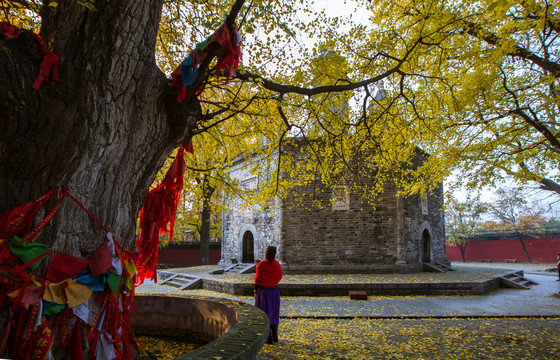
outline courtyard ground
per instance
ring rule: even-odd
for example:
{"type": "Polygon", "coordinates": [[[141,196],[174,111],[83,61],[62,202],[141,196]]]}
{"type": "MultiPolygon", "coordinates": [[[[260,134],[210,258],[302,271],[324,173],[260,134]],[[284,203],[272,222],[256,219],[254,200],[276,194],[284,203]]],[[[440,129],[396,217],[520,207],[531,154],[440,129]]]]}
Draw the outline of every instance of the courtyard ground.
{"type": "MultiPolygon", "coordinates": [[[[505,269],[524,270],[527,278],[540,283],[529,290],[500,289],[488,295],[470,296],[370,296],[367,301],[353,301],[345,297],[282,297],[280,329],[280,342],[275,345],[264,345],[258,359],[560,359],[560,347],[558,340],[560,333],[560,283],[555,272],[546,270],[554,269],[555,264],[507,264],[453,263],[457,271],[443,277],[470,278],[501,272],[505,269]]],[[[185,294],[204,297],[223,297],[252,303],[251,297],[229,295],[203,290],[180,291],[167,286],[147,283],[138,288],[138,293],[148,293],[185,294]]],[[[321,276],[321,281],[354,281],[352,276],[340,275],[336,276],[321,276]]],[[[422,281],[437,274],[406,274],[407,281],[422,281]]],[[[235,281],[245,281],[255,275],[231,274],[235,281]]],[[[386,280],[393,277],[395,281],[403,281],[403,275],[383,275],[386,280]]],[[[205,266],[185,270],[191,271],[208,272],[205,266]]],[[[379,275],[361,275],[362,282],[370,276],[379,279],[379,275]]],[[[302,277],[300,281],[318,281],[318,277],[306,279],[302,277]]]]}

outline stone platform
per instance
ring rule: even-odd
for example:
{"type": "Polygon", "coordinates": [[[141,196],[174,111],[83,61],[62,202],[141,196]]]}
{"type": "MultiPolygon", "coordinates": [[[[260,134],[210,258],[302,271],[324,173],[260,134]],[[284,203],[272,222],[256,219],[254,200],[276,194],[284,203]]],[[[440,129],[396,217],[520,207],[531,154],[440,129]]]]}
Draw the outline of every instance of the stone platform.
{"type": "MultiPolygon", "coordinates": [[[[500,280],[503,276],[512,273],[523,274],[523,270],[508,270],[496,268],[484,268],[482,269],[469,269],[443,273],[385,274],[306,275],[285,275],[279,285],[281,296],[348,296],[350,291],[365,291],[368,296],[386,295],[391,296],[426,295],[485,295],[498,289],[505,284],[500,280]]],[[[214,273],[216,266],[199,266],[190,268],[170,269],[160,273],[159,281],[163,281],[172,273],[181,273],[201,279],[201,289],[232,295],[245,296],[253,295],[254,286],[253,282],[254,274],[214,273]]]]}

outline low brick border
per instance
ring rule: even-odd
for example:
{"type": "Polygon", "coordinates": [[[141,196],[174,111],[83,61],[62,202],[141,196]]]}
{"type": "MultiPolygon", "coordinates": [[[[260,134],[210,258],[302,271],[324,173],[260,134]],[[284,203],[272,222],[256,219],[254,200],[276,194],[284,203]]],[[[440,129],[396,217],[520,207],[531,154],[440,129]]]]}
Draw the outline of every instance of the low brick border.
{"type": "MultiPolygon", "coordinates": [[[[426,283],[408,283],[402,282],[380,283],[360,283],[346,284],[324,283],[320,284],[316,283],[300,284],[280,283],[278,286],[281,296],[348,296],[349,291],[366,291],[369,296],[379,295],[396,296],[419,295],[483,295],[496,290],[500,287],[500,279],[497,277],[492,279],[470,282],[448,282],[426,283]]],[[[236,283],[203,279],[202,286],[205,289],[235,295],[249,296],[253,294],[254,285],[249,283],[236,283]]]]}
{"type": "Polygon", "coordinates": [[[255,307],[244,303],[215,298],[209,299],[203,299],[186,296],[156,295],[137,295],[135,298],[134,311],[131,315],[131,325],[137,335],[168,336],[180,337],[187,336],[194,340],[210,341],[209,343],[193,351],[176,358],[181,360],[194,359],[210,359],[214,358],[225,360],[251,360],[256,359],[268,336],[269,324],[268,318],[265,313],[255,307]]]}
{"type": "MultiPolygon", "coordinates": [[[[483,295],[496,290],[501,287],[500,277],[508,273],[518,273],[518,271],[510,271],[491,278],[464,282],[457,281],[443,282],[416,282],[412,283],[402,282],[372,283],[353,283],[349,284],[345,283],[281,283],[278,285],[281,296],[348,296],[349,291],[366,291],[369,296],[381,295],[394,296],[421,295],[483,295]]],[[[208,290],[234,295],[249,296],[253,295],[254,291],[254,284],[250,283],[238,283],[216,279],[202,278],[202,288],[208,290]]]]}
{"type": "MultiPolygon", "coordinates": [[[[290,283],[282,282],[278,285],[281,296],[348,296],[349,291],[366,291],[368,296],[377,296],[381,295],[392,296],[425,295],[485,295],[498,289],[502,286],[500,277],[512,273],[523,275],[523,270],[514,270],[471,281],[425,282],[395,282],[373,283],[290,283]]],[[[249,296],[254,295],[254,284],[243,282],[235,282],[220,280],[218,275],[201,276],[203,289],[234,295],[249,296]]],[[[167,274],[161,274],[160,280],[164,280],[167,274]]]]}

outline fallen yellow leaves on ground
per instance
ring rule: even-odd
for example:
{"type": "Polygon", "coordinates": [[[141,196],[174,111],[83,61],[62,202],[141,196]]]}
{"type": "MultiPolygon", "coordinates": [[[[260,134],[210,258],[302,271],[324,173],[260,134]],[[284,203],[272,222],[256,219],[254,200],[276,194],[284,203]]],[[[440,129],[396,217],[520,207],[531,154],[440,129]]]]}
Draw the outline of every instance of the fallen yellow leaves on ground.
{"type": "Polygon", "coordinates": [[[186,353],[190,352],[204,344],[197,343],[190,343],[182,339],[171,337],[140,336],[138,339],[141,343],[145,351],[155,356],[158,360],[170,360],[186,353]]]}
{"type": "Polygon", "coordinates": [[[560,348],[557,344],[557,330],[560,325],[560,318],[538,318],[508,319],[498,318],[482,319],[473,318],[469,319],[435,319],[431,320],[393,319],[382,320],[362,319],[343,320],[335,319],[300,319],[280,320],[280,342],[276,345],[265,345],[260,354],[258,359],[508,359],[560,359],[560,348]]]}
{"type": "MultiPolygon", "coordinates": [[[[344,284],[367,283],[427,283],[450,282],[461,282],[480,281],[481,279],[492,278],[499,274],[503,273],[504,269],[484,268],[470,268],[464,269],[459,267],[457,271],[442,273],[432,273],[426,272],[403,274],[309,274],[302,275],[285,274],[282,279],[281,283],[302,284],[331,284],[340,283],[344,284]]],[[[255,274],[241,274],[230,272],[218,275],[213,275],[209,274],[209,270],[215,269],[216,265],[208,265],[185,268],[171,269],[171,271],[179,272],[183,272],[193,276],[204,278],[218,279],[225,282],[248,283],[252,283],[254,279],[255,274]]]]}
{"type": "MultiPolygon", "coordinates": [[[[297,319],[281,320],[279,344],[263,346],[258,359],[433,359],[560,359],[560,348],[557,344],[557,330],[560,325],[560,317],[548,318],[473,318],[465,319],[455,318],[420,320],[416,319],[352,319],[348,320],[332,319],[297,319]]],[[[197,345],[165,337],[159,338],[143,336],[139,338],[146,350],[157,356],[158,360],[172,359],[195,349],[197,345]]]]}

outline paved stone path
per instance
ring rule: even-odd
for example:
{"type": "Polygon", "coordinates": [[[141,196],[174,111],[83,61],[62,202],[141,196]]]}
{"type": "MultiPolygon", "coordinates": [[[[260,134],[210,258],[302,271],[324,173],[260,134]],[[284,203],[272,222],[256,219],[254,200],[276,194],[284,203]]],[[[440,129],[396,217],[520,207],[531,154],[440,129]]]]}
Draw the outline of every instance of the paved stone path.
{"type": "MultiPolygon", "coordinates": [[[[484,264],[474,263],[468,264],[456,263],[452,265],[464,276],[484,268],[493,269],[497,272],[504,270],[524,270],[526,277],[538,283],[529,290],[508,289],[502,288],[490,294],[478,296],[371,296],[366,300],[351,300],[347,297],[281,297],[281,316],[287,318],[299,317],[322,318],[328,317],[341,318],[366,317],[446,317],[487,316],[560,316],[560,282],[556,281],[557,277],[555,272],[545,271],[555,266],[551,264],[484,264]]],[[[137,293],[178,294],[207,297],[215,297],[233,299],[251,304],[254,300],[248,296],[234,296],[206,290],[193,290],[181,291],[169,286],[146,282],[137,288],[137,293]]],[[[200,270],[190,269],[195,272],[200,270]]],[[[344,278],[344,274],[338,276],[344,278]]]]}
{"type": "MultiPolygon", "coordinates": [[[[457,269],[458,277],[474,277],[491,272],[500,273],[504,270],[524,270],[526,277],[539,283],[528,290],[500,289],[490,294],[477,296],[371,296],[366,300],[351,300],[347,297],[282,297],[280,343],[275,345],[265,345],[257,357],[261,360],[288,359],[443,359],[560,359],[560,348],[557,344],[558,330],[560,323],[560,283],[555,272],[549,271],[555,264],[466,264],[458,263],[452,265],[457,269]]],[[[191,296],[227,298],[252,304],[253,298],[248,296],[234,296],[206,290],[195,290],[181,291],[171,287],[147,282],[136,289],[138,293],[182,294],[191,296]]],[[[425,281],[427,274],[408,276],[409,281],[425,281]]],[[[206,269],[184,269],[190,271],[207,272],[206,269]]],[[[316,281],[317,278],[303,278],[302,281],[316,281]]],[[[238,280],[249,281],[251,275],[238,280]]]]}

